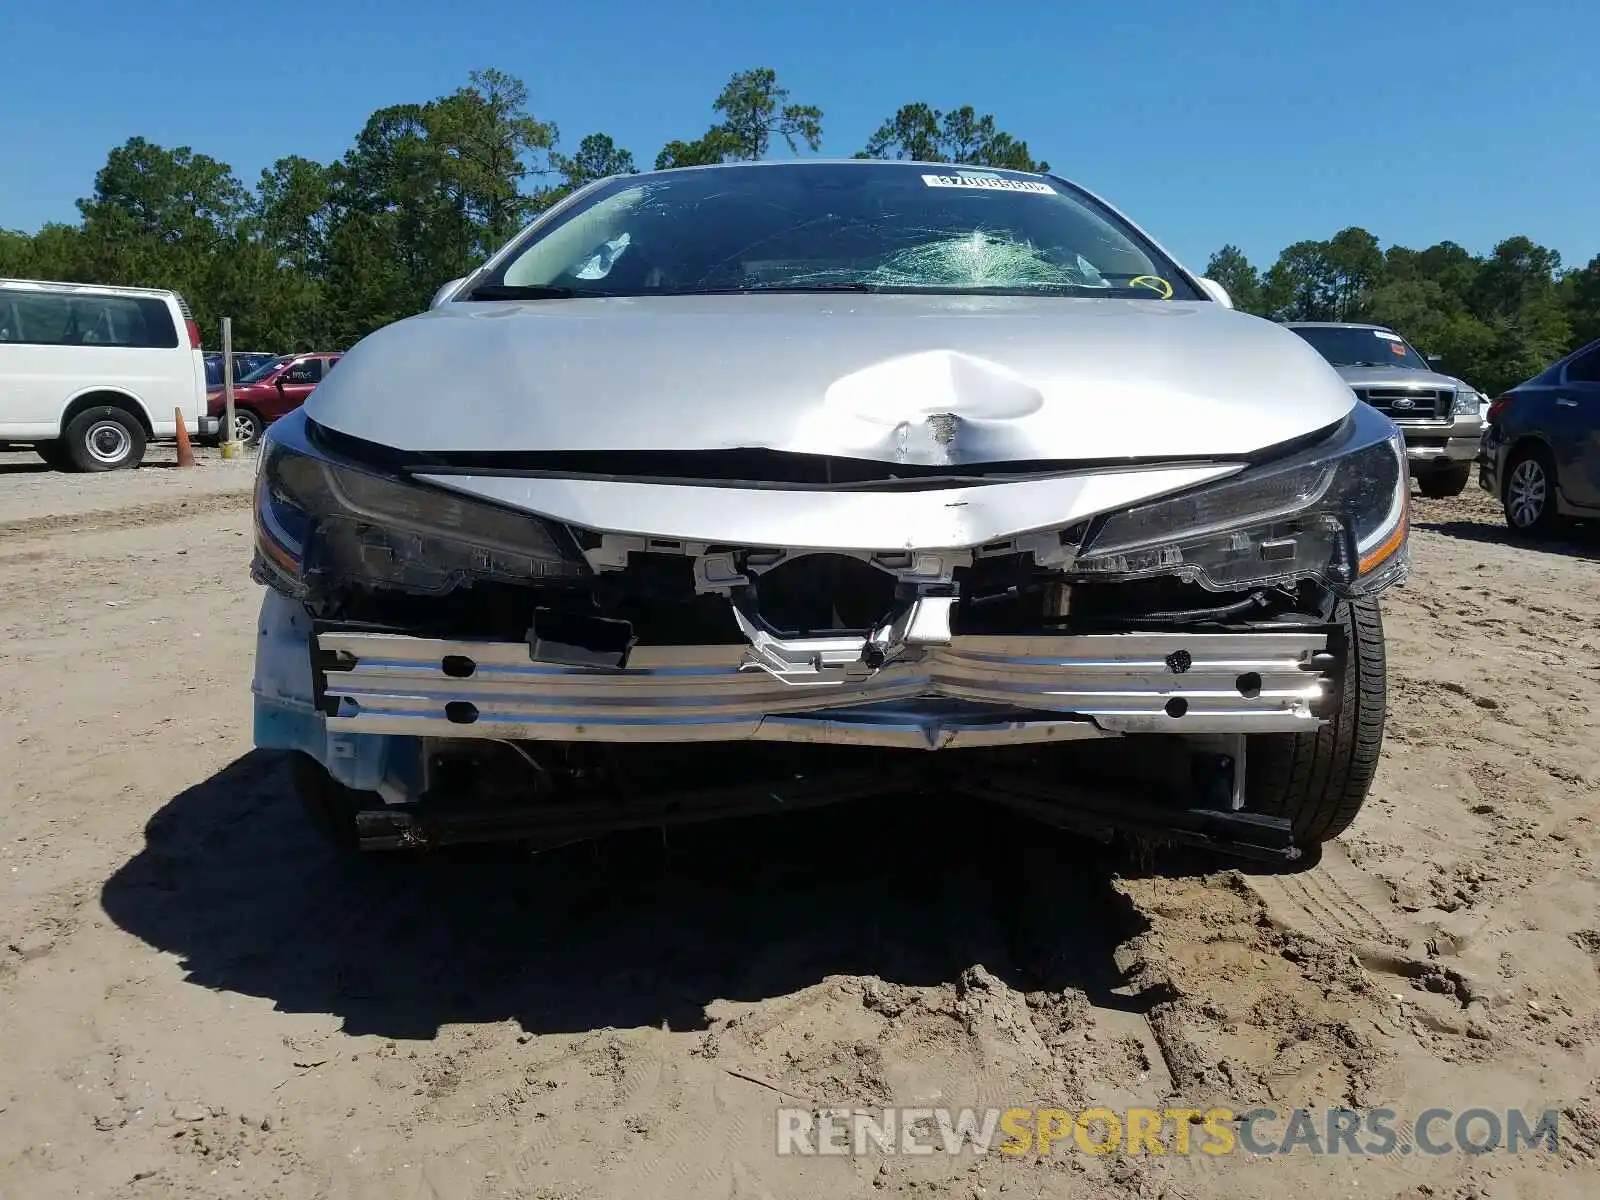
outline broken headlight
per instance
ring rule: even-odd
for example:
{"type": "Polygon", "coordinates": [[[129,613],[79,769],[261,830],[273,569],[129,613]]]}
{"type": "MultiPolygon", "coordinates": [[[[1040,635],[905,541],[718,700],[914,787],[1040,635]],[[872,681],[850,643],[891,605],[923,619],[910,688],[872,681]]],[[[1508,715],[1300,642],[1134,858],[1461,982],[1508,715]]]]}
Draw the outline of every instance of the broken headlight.
{"type": "Polygon", "coordinates": [[[584,563],[563,553],[554,532],[539,519],[324,457],[294,433],[266,440],[257,474],[255,498],[255,570],[260,581],[297,598],[320,586],[370,586],[439,595],[475,578],[526,582],[584,574],[584,563]]]}
{"type": "Polygon", "coordinates": [[[1168,573],[1217,591],[1235,591],[1258,585],[1316,579],[1346,597],[1371,594],[1402,580],[1410,570],[1407,539],[1409,478],[1403,435],[1386,417],[1359,405],[1348,420],[1324,443],[1194,490],[1141,505],[1100,519],[1088,534],[1072,570],[1089,576],[1137,578],[1168,573]]]}

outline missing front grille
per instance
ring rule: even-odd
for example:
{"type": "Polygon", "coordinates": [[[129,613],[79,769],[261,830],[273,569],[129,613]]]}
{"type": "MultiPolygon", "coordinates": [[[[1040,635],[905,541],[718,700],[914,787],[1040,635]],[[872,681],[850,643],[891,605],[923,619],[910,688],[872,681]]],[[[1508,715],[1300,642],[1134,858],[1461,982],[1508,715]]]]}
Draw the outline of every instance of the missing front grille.
{"type": "Polygon", "coordinates": [[[797,556],[760,575],[751,589],[755,610],[772,631],[789,637],[868,632],[878,624],[894,606],[897,585],[894,577],[854,557],[821,553],[797,556]]]}

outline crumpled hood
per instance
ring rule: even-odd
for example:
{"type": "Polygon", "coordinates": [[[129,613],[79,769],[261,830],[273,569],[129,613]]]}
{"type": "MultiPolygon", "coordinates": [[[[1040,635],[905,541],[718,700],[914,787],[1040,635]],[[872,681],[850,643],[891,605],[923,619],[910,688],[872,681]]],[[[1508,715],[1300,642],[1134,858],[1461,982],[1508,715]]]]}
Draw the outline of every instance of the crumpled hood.
{"type": "Polygon", "coordinates": [[[353,348],[305,404],[313,421],[355,437],[411,452],[730,449],[757,448],[929,465],[1010,461],[1226,457],[1257,451],[1333,424],[1356,403],[1348,386],[1315,350],[1287,329],[1207,302],[889,295],[742,295],[454,303],[383,328],[353,348]]]}

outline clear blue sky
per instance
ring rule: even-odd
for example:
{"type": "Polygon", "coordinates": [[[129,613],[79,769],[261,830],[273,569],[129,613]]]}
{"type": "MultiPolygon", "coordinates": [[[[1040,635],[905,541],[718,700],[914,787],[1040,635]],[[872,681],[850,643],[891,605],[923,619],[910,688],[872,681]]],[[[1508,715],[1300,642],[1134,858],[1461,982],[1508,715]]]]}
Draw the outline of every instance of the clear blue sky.
{"type": "Polygon", "coordinates": [[[1057,170],[1117,202],[1192,267],[1230,240],[1264,266],[1289,242],[1361,224],[1386,242],[1423,245],[1448,237],[1477,252],[1516,232],[1557,248],[1570,266],[1600,253],[1600,4],[1593,0],[1347,2],[1198,0],[1001,4],[928,0],[851,5],[825,0],[781,6],[756,0],[678,0],[674,3],[519,0],[284,0],[279,4],[85,0],[66,8],[14,0],[0,4],[0,227],[32,229],[49,220],[72,220],[108,149],[132,135],[206,152],[231,164],[248,184],[273,159],[292,152],[327,160],[342,154],[372,109],[452,91],[473,67],[496,66],[527,81],[535,115],[556,122],[569,151],[586,132],[608,131],[645,166],[667,139],[698,136],[711,121],[710,102],[734,70],[771,65],[796,99],[824,107],[825,154],[849,155],[902,102],[988,111],[1057,170]]]}

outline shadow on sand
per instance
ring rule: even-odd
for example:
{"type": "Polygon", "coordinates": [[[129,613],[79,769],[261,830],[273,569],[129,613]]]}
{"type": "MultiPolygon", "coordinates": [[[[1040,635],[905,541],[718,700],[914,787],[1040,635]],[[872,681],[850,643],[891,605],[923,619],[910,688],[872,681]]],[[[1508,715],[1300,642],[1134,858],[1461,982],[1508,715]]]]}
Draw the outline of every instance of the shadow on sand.
{"type": "Polygon", "coordinates": [[[1473,543],[1507,546],[1539,553],[1552,554],[1600,562],[1600,523],[1590,522],[1573,523],[1562,529],[1554,536],[1538,539],[1515,535],[1504,524],[1458,519],[1438,522],[1418,522],[1414,528],[1473,543]]]}
{"type": "Polygon", "coordinates": [[[510,849],[417,855],[337,856],[314,837],[291,795],[284,762],[254,751],[169,801],[148,823],[145,846],[106,883],[101,900],[111,919],[155,948],[180,956],[192,983],[271,999],[283,1011],[336,1014],[349,1032],[428,1038],[444,1023],[516,1020],[535,1033],[618,1027],[702,1028],[708,1001],[781,997],[835,974],[871,975],[906,984],[943,984],[978,962],[1019,990],[1082,988],[1097,1005],[1124,1008],[1148,1006],[1122,993],[1112,951],[1143,924],[1111,883],[1113,867],[1127,861],[1111,851],[972,802],[936,799],[871,802],[615,837],[534,856],[510,849]]]}

